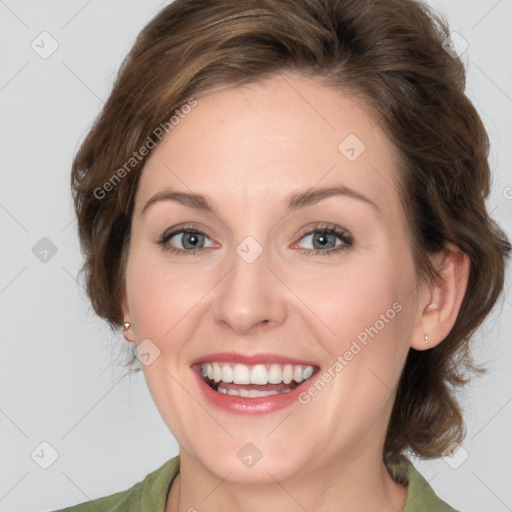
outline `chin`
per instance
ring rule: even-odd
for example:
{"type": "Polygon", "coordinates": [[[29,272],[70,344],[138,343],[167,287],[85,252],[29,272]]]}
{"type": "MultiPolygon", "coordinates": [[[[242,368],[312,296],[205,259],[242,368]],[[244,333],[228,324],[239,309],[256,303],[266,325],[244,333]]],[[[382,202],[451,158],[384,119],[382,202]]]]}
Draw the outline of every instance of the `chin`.
{"type": "MultiPolygon", "coordinates": [[[[238,484],[262,484],[275,484],[275,481],[284,481],[291,478],[302,472],[302,468],[308,465],[303,449],[299,458],[297,451],[291,448],[297,444],[289,442],[286,447],[289,454],[283,453],[282,449],[272,445],[269,440],[255,441],[254,443],[250,441],[232,442],[232,446],[223,450],[215,449],[215,451],[210,450],[202,455],[197,456],[198,460],[212,473],[216,475],[221,479],[225,479],[238,484]]],[[[284,443],[280,443],[282,448],[284,443]]]]}

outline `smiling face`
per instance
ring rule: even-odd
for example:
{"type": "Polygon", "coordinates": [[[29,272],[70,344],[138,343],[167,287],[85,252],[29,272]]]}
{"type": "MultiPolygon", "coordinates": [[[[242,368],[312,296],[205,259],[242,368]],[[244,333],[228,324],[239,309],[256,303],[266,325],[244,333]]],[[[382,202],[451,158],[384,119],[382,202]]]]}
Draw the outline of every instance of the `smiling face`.
{"type": "Polygon", "coordinates": [[[379,461],[398,379],[413,337],[417,316],[417,284],[406,221],[397,190],[397,162],[392,146],[364,102],[299,75],[286,75],[286,80],[279,78],[205,94],[154,151],[144,167],[136,195],[126,273],[125,321],[131,322],[133,338],[160,355],[143,367],[149,389],[161,415],[180,444],[182,460],[187,457],[219,477],[239,482],[269,481],[268,470],[278,481],[358,457],[379,461]],[[254,389],[262,390],[265,397],[240,397],[254,389]],[[255,456],[262,458],[252,467],[244,462],[255,456]],[[212,384],[220,378],[231,382],[212,384]],[[308,380],[289,392],[299,381],[308,380]]]}

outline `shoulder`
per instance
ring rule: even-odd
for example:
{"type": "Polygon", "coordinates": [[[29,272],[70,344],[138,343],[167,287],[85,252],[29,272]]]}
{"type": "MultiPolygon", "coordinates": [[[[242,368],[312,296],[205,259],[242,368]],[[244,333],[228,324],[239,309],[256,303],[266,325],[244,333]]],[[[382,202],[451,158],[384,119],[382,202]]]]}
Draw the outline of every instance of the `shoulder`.
{"type": "Polygon", "coordinates": [[[179,455],[167,461],[159,468],[147,475],[142,481],[137,483],[128,489],[111,495],[84,502],[55,512],[98,512],[99,509],[103,512],[132,512],[139,511],[164,512],[167,495],[170,484],[179,471],[179,455]]]}
{"type": "Polygon", "coordinates": [[[426,510],[430,512],[459,512],[453,508],[437,496],[432,488],[422,475],[418,472],[410,461],[404,455],[386,455],[385,460],[386,465],[394,480],[404,485],[408,485],[408,491],[406,505],[403,512],[422,512],[426,510]]]}

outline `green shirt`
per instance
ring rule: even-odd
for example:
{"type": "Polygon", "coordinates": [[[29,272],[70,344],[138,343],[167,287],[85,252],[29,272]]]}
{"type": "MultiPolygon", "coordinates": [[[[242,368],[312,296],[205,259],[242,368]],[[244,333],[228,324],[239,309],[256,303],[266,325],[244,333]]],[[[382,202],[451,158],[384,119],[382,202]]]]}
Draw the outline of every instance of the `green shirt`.
{"type": "MultiPolygon", "coordinates": [[[[179,471],[179,455],[168,461],[159,468],[147,475],[144,479],[127,490],[70,507],[54,512],[164,512],[168,493],[171,483],[179,471]]],[[[399,456],[392,460],[387,459],[386,464],[395,481],[404,484],[408,483],[408,494],[405,508],[403,512],[457,512],[443,501],[438,498],[426,480],[419,474],[411,463],[405,457],[399,456]]]]}

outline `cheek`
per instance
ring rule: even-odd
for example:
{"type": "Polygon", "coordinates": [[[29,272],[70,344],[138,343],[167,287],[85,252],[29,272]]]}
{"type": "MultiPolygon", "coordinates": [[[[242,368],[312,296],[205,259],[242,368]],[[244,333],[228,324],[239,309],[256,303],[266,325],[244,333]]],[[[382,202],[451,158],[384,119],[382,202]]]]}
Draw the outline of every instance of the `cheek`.
{"type": "Polygon", "coordinates": [[[185,270],[185,266],[171,265],[165,262],[164,258],[142,248],[134,247],[127,262],[126,283],[129,306],[136,339],[138,343],[149,338],[158,348],[159,354],[149,365],[141,365],[147,385],[154,402],[168,427],[178,439],[186,440],[190,425],[199,424],[194,419],[194,414],[201,414],[191,404],[190,396],[183,385],[190,377],[186,362],[190,357],[188,343],[197,327],[196,306],[208,287],[208,279],[204,273],[185,270]],[[189,404],[184,409],[183,404],[189,404]]]}
{"type": "Polygon", "coordinates": [[[397,280],[392,265],[366,265],[361,261],[347,265],[318,269],[314,273],[308,272],[308,278],[297,279],[291,276],[297,295],[303,299],[305,304],[321,321],[324,329],[318,331],[323,340],[328,340],[331,349],[342,349],[345,342],[355,338],[367,328],[377,323],[378,331],[383,331],[397,315],[397,302],[401,304],[403,299],[402,282],[397,280]]]}
{"type": "Polygon", "coordinates": [[[172,332],[180,319],[187,317],[204,293],[208,286],[208,274],[202,271],[198,272],[184,266],[167,264],[162,256],[152,254],[148,251],[140,250],[135,250],[130,255],[127,266],[126,279],[127,294],[129,298],[129,305],[137,339],[148,338],[154,339],[157,344],[172,332]]]}
{"type": "Polygon", "coordinates": [[[368,258],[354,258],[336,268],[317,270],[315,275],[301,281],[296,279],[295,283],[298,297],[308,297],[307,304],[321,321],[316,321],[316,336],[326,353],[325,370],[331,372],[325,378],[334,382],[332,390],[341,402],[348,404],[356,399],[377,411],[389,397],[390,390],[397,384],[408,350],[411,325],[411,294],[416,282],[412,261],[406,251],[401,253],[388,250],[368,258]]]}

